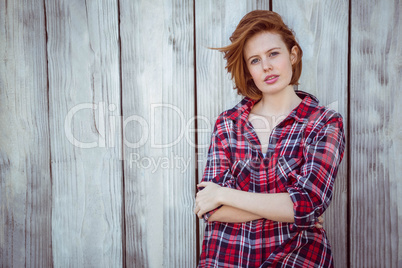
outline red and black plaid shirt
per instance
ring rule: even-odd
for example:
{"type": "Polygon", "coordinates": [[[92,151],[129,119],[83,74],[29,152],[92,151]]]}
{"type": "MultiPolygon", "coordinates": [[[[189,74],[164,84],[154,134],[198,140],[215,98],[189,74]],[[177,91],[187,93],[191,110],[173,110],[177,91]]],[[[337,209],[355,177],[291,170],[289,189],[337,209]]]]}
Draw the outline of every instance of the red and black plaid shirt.
{"type": "MultiPolygon", "coordinates": [[[[310,94],[300,91],[295,91],[303,101],[282,121],[272,131],[266,156],[262,153],[259,140],[248,118],[249,113],[256,101],[245,98],[233,108],[222,113],[216,121],[208,154],[207,162],[202,181],[211,181],[222,186],[250,192],[263,193],[271,193],[288,192],[294,204],[294,223],[288,223],[262,219],[241,223],[207,222],[200,260],[199,267],[333,267],[333,261],[331,250],[324,229],[315,228],[316,219],[325,211],[331,200],[334,181],[340,163],[342,159],[345,146],[342,117],[339,113],[318,105],[318,100],[310,94]]],[[[206,221],[216,209],[203,216],[206,221]]]]}

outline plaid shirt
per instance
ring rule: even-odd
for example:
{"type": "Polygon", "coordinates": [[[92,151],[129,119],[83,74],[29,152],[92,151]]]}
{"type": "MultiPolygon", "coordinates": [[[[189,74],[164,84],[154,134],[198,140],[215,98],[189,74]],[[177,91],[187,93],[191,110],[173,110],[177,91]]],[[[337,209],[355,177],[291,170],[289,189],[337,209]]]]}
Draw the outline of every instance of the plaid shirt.
{"type": "MultiPolygon", "coordinates": [[[[249,113],[256,101],[245,98],[233,108],[222,113],[216,121],[208,154],[207,162],[202,181],[211,181],[222,186],[250,192],[263,193],[271,193],[288,192],[294,204],[294,223],[277,222],[266,219],[262,219],[241,223],[207,222],[200,260],[199,267],[333,267],[333,260],[330,247],[324,229],[315,228],[316,219],[325,211],[331,200],[334,181],[340,163],[342,159],[345,146],[342,117],[339,113],[319,105],[316,97],[305,92],[296,91],[297,95],[304,100],[291,113],[272,130],[266,155],[262,154],[259,140],[248,118],[249,113]]],[[[205,222],[216,209],[204,215],[205,222]]]]}

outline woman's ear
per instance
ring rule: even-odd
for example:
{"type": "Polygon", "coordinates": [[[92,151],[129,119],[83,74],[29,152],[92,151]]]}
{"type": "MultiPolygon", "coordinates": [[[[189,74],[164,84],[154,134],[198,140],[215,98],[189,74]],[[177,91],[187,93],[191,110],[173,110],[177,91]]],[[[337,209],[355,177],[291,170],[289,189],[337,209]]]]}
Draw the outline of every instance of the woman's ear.
{"type": "Polygon", "coordinates": [[[298,58],[298,48],[297,46],[293,46],[290,52],[290,60],[292,65],[296,63],[298,58]]]}

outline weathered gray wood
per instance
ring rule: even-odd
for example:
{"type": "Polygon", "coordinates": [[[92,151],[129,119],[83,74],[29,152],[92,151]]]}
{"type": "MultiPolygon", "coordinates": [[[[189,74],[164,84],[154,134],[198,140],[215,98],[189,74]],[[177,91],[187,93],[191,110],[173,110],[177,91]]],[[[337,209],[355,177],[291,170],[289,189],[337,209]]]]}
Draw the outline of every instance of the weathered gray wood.
{"type": "Polygon", "coordinates": [[[48,120],[47,82],[45,16],[42,1],[20,1],[0,1],[0,8],[0,144],[0,267],[50,267],[52,263],[51,238],[51,194],[50,159],[48,120]]]}
{"type": "MultiPolygon", "coordinates": [[[[297,39],[303,50],[303,69],[299,89],[313,94],[319,99],[320,103],[338,111],[343,116],[345,134],[347,130],[347,90],[348,46],[348,0],[332,1],[328,0],[322,1],[273,0],[273,11],[278,12],[283,18],[286,24],[295,31],[297,39]]],[[[335,182],[332,203],[325,213],[325,222],[324,226],[331,246],[334,257],[335,267],[347,267],[347,173],[347,153],[346,151],[335,182]]]]}
{"type": "Polygon", "coordinates": [[[402,232],[401,228],[402,216],[401,206],[402,202],[401,155],[402,148],[401,107],[402,99],[401,90],[402,62],[401,48],[402,36],[401,5],[400,0],[372,1],[352,1],[351,50],[351,138],[351,224],[351,267],[402,267],[402,232]]]}
{"type": "MultiPolygon", "coordinates": [[[[207,154],[212,132],[217,116],[225,110],[231,108],[235,105],[242,99],[233,88],[233,84],[225,68],[226,63],[222,54],[217,51],[208,49],[208,47],[220,47],[230,44],[229,38],[235,29],[240,20],[247,12],[257,9],[269,10],[269,1],[247,0],[249,1],[234,0],[218,1],[207,0],[203,1],[195,1],[196,35],[197,105],[198,125],[198,177],[201,181],[205,167],[207,154]]],[[[200,220],[200,239],[199,243],[202,244],[205,226],[200,220]]]]}
{"type": "Polygon", "coordinates": [[[122,267],[122,181],[120,104],[118,22],[118,5],[116,0],[91,1],[67,0],[59,1],[45,1],[47,22],[46,27],[48,39],[49,101],[52,170],[52,236],[53,262],[55,267],[122,267]]]}
{"type": "Polygon", "coordinates": [[[195,267],[195,218],[192,212],[194,199],[195,177],[195,150],[190,141],[194,142],[194,133],[189,131],[190,127],[195,128],[191,120],[194,114],[193,12],[192,1],[177,0],[167,1],[132,1],[124,0],[120,2],[123,110],[125,123],[124,136],[125,212],[126,238],[126,263],[128,267],[195,267]],[[188,165],[184,168],[183,161],[188,165]]]}

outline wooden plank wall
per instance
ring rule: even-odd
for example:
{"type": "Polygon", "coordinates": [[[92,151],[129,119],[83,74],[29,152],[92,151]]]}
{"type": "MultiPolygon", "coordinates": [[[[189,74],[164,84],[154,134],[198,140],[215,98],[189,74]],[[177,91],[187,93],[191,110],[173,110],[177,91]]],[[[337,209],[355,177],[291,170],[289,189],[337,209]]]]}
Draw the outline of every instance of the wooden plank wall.
{"type": "Polygon", "coordinates": [[[50,148],[50,139],[47,82],[47,66],[45,12],[43,4],[37,6],[33,1],[22,0],[20,1],[0,1],[0,136],[0,262],[2,267],[49,267],[52,263],[52,225],[51,221],[52,209],[52,192],[50,148]]]}
{"type": "Polygon", "coordinates": [[[351,63],[350,67],[351,77],[350,106],[350,152],[351,156],[350,175],[350,194],[351,198],[350,207],[350,241],[351,267],[402,267],[402,230],[401,226],[402,214],[402,171],[401,167],[402,131],[400,120],[402,112],[401,106],[402,102],[401,86],[402,68],[402,33],[401,4],[400,0],[375,1],[371,0],[366,2],[352,1],[351,11],[351,63]]]}
{"type": "Polygon", "coordinates": [[[0,0],[0,262],[2,267],[195,267],[204,227],[192,214],[196,180],[200,180],[206,163],[206,155],[214,122],[219,113],[234,106],[241,98],[234,91],[221,54],[207,48],[225,46],[240,19],[249,11],[256,9],[271,9],[278,12],[295,32],[304,52],[303,73],[299,88],[317,96],[321,102],[341,112],[346,124],[348,147],[336,181],[333,203],[325,214],[325,225],[334,253],[336,267],[402,267],[402,206],[401,156],[402,146],[402,130],[398,121],[401,112],[402,95],[398,93],[401,75],[401,5],[399,0],[282,1],[240,0],[141,0],[137,1],[121,0],[84,1],[80,0],[18,0],[14,1],[0,0]]]}
{"type": "Polygon", "coordinates": [[[188,128],[194,128],[194,121],[190,121],[194,114],[194,78],[193,7],[192,2],[182,0],[160,1],[120,1],[121,56],[123,108],[123,115],[126,122],[124,132],[125,139],[124,154],[124,177],[126,249],[126,267],[192,267],[195,262],[196,224],[192,211],[195,183],[195,150],[190,141],[194,143],[194,132],[188,132],[188,128]]]}
{"type": "Polygon", "coordinates": [[[118,15],[117,2],[113,0],[95,1],[67,0],[45,1],[46,11],[46,21],[49,86],[49,121],[51,148],[52,208],[52,241],[53,263],[56,267],[81,267],[122,266],[122,165],[119,160],[121,155],[121,133],[120,120],[113,120],[120,110],[119,48],[118,37],[118,15]]]}

